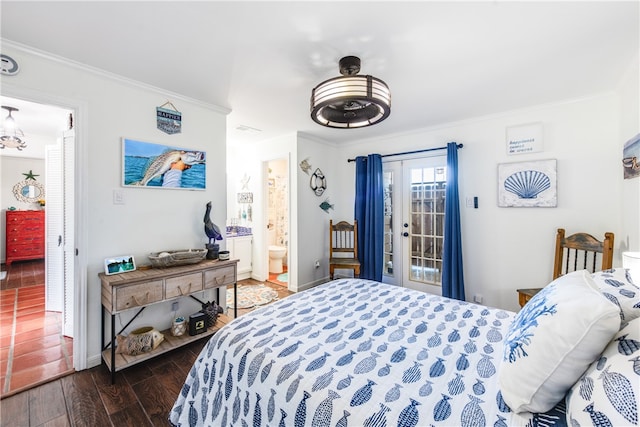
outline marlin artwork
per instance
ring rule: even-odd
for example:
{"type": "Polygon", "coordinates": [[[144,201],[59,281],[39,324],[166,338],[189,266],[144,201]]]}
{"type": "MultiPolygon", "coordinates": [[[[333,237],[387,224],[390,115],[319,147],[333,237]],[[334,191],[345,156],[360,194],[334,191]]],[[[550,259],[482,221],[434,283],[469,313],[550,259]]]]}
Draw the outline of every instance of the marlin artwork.
{"type": "Polygon", "coordinates": [[[156,157],[147,167],[141,180],[130,185],[145,186],[153,179],[162,175],[171,168],[171,164],[181,160],[187,165],[191,166],[200,163],[204,163],[205,157],[203,152],[195,151],[191,151],[171,150],[173,151],[168,151],[156,157]]]}

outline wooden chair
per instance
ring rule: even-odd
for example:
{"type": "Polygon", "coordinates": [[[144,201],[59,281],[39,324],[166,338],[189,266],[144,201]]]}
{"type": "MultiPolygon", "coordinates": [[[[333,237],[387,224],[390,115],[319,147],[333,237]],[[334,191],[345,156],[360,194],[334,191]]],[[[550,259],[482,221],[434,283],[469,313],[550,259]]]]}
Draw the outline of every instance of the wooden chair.
{"type": "Polygon", "coordinates": [[[354,273],[354,277],[359,277],[360,273],[360,263],[358,259],[358,248],[357,239],[358,233],[357,220],[352,224],[342,220],[334,225],[331,219],[329,223],[330,239],[329,269],[330,279],[334,279],[334,269],[351,269],[354,273]]]}
{"type": "MultiPolygon", "coordinates": [[[[614,233],[610,232],[605,233],[603,241],[600,241],[591,235],[586,233],[575,233],[565,238],[565,229],[560,228],[557,230],[553,274],[554,280],[563,275],[574,271],[586,269],[591,272],[602,270],[612,269],[613,257],[614,233]]],[[[541,288],[530,288],[528,289],[518,289],[520,307],[524,306],[541,288]]]]}

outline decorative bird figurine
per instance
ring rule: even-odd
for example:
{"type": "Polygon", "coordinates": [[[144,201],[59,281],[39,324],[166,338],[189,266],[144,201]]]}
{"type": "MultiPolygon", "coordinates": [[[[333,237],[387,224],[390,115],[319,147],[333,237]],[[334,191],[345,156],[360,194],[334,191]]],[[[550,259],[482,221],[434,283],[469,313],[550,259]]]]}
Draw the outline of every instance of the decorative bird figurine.
{"type": "Polygon", "coordinates": [[[206,211],[204,217],[204,230],[209,239],[210,245],[215,240],[222,240],[223,238],[220,230],[218,226],[211,221],[210,215],[212,207],[212,204],[210,200],[206,205],[206,211]]]}

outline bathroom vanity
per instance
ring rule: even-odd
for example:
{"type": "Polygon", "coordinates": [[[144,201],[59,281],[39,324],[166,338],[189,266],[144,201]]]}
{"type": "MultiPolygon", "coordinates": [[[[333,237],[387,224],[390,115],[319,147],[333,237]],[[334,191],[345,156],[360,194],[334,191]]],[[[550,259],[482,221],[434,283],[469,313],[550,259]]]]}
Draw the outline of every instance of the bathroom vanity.
{"type": "Polygon", "coordinates": [[[230,254],[230,259],[238,259],[237,270],[238,280],[250,278],[252,270],[252,248],[253,236],[250,234],[227,234],[226,239],[226,248],[230,254]]]}

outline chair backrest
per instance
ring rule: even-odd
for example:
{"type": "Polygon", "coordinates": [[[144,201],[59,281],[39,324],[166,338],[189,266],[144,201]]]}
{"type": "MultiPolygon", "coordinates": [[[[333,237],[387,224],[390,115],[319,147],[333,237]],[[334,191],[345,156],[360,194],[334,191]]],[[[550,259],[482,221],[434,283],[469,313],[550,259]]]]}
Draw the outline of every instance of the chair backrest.
{"type": "Polygon", "coordinates": [[[330,219],[330,258],[349,255],[349,257],[358,258],[358,253],[357,234],[358,232],[356,219],[353,224],[351,224],[345,221],[341,221],[335,224],[330,219]]]}
{"type": "Polygon", "coordinates": [[[553,280],[567,273],[578,270],[586,269],[593,272],[612,268],[613,254],[614,234],[606,231],[604,241],[600,241],[591,235],[586,233],[575,233],[565,238],[565,229],[560,228],[557,230],[553,280]]]}

